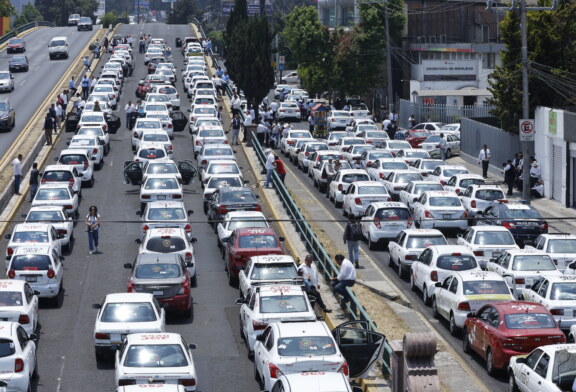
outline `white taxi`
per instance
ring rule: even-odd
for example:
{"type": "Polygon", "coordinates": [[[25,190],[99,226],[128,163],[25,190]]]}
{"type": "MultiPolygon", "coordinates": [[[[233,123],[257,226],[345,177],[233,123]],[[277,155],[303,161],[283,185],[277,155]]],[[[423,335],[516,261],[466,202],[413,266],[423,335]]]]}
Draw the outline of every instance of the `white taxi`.
{"type": "MultiPolygon", "coordinates": [[[[428,179],[433,180],[439,181],[442,185],[446,185],[447,182],[454,176],[458,174],[469,174],[467,168],[461,165],[443,165],[437,167],[428,175],[428,179]]],[[[450,186],[457,187],[460,185],[467,185],[462,188],[466,189],[470,185],[473,183],[465,184],[459,184],[453,184],[450,186]]],[[[451,189],[454,191],[456,189],[451,189]]]]}
{"type": "Polygon", "coordinates": [[[25,223],[51,223],[61,237],[60,240],[61,246],[64,250],[69,251],[71,247],[71,242],[73,239],[73,227],[74,225],[73,218],[69,216],[64,207],[56,206],[43,206],[39,207],[32,207],[27,214],[22,214],[22,217],[25,218],[25,223]]]}
{"type": "Polygon", "coordinates": [[[457,335],[464,326],[467,316],[471,312],[475,312],[487,303],[492,303],[498,301],[510,301],[514,300],[509,288],[504,279],[499,275],[493,272],[483,271],[465,271],[463,272],[455,272],[448,276],[441,282],[436,282],[432,302],[433,313],[436,318],[441,317],[449,321],[449,330],[452,335],[457,335]]]}
{"type": "Polygon", "coordinates": [[[412,227],[412,220],[410,212],[405,204],[397,202],[373,202],[369,204],[360,221],[361,228],[363,235],[367,240],[370,251],[377,249],[382,242],[396,238],[399,231],[412,227]]]}
{"type": "Polygon", "coordinates": [[[576,235],[567,233],[549,233],[545,234],[542,234],[536,238],[534,248],[547,252],[551,257],[560,270],[565,270],[572,261],[576,259],[576,235]]]}
{"type": "Polygon", "coordinates": [[[194,149],[194,155],[196,159],[201,150],[204,145],[213,144],[228,144],[228,140],[222,127],[220,126],[206,125],[200,127],[197,133],[192,135],[192,142],[194,149]]]}
{"type": "Polygon", "coordinates": [[[364,169],[340,169],[337,173],[335,177],[329,186],[328,193],[329,199],[334,202],[335,205],[338,209],[342,206],[344,195],[350,185],[351,184],[358,181],[370,181],[368,174],[364,169]]]}
{"type": "Polygon", "coordinates": [[[221,174],[241,175],[241,169],[235,160],[218,160],[216,161],[212,161],[207,164],[207,166],[200,171],[201,186],[204,187],[208,182],[211,176],[221,174]]]}
{"type": "Polygon", "coordinates": [[[352,392],[353,390],[349,382],[344,374],[336,372],[303,372],[299,373],[285,375],[281,375],[273,386],[272,391],[295,392],[303,391],[312,392],[321,392],[325,391],[338,392],[352,392]]]}
{"type": "Polygon", "coordinates": [[[437,282],[443,282],[446,277],[452,273],[462,271],[481,271],[480,267],[471,251],[465,247],[454,245],[440,245],[436,246],[430,246],[423,250],[418,259],[413,262],[411,266],[410,282],[413,291],[419,290],[422,292],[423,300],[426,305],[430,305],[433,297],[437,282]]]}
{"type": "Polygon", "coordinates": [[[147,203],[153,201],[176,201],[183,200],[183,191],[181,183],[178,181],[177,177],[171,174],[154,174],[146,177],[146,179],[142,185],[140,191],[140,203],[147,203]]]}
{"type": "Polygon", "coordinates": [[[48,298],[57,307],[60,303],[60,293],[62,289],[63,276],[64,272],[61,257],[53,246],[49,245],[27,245],[18,248],[8,264],[7,273],[8,278],[27,282],[37,294],[39,298],[48,298]]]}
{"type": "Polygon", "coordinates": [[[367,167],[367,171],[371,179],[375,181],[383,181],[391,173],[398,170],[408,170],[410,169],[409,165],[400,159],[392,158],[380,158],[367,167]]]}
{"type": "Polygon", "coordinates": [[[424,249],[430,246],[439,245],[447,245],[448,243],[443,233],[435,229],[419,229],[409,228],[401,231],[394,240],[390,241],[388,245],[389,255],[389,264],[397,266],[400,279],[409,275],[410,269],[412,264],[424,249]]]}
{"type": "Polygon", "coordinates": [[[185,392],[186,390],[183,385],[167,384],[161,384],[157,383],[155,384],[147,384],[131,385],[121,386],[116,388],[116,392],[143,392],[143,390],[148,390],[151,392],[185,392]]]}
{"type": "Polygon", "coordinates": [[[82,185],[82,176],[78,172],[75,167],[67,165],[47,165],[45,168],[40,181],[40,184],[53,183],[67,183],[73,190],[73,191],[78,192],[79,199],[82,197],[81,187],[82,185]]]}
{"type": "Polygon", "coordinates": [[[197,347],[193,344],[187,345],[180,334],[162,332],[164,333],[143,333],[129,334],[115,353],[115,378],[117,386],[161,383],[168,384],[179,384],[184,386],[186,391],[196,391],[197,385],[197,376],[191,351],[197,347]]]}
{"type": "Polygon", "coordinates": [[[312,135],[309,131],[303,130],[291,130],[287,132],[286,136],[281,138],[280,143],[280,150],[287,158],[289,153],[288,148],[294,145],[298,139],[313,139],[312,135]]]}
{"type": "Polygon", "coordinates": [[[395,157],[402,160],[411,166],[417,159],[429,159],[431,158],[428,152],[424,150],[417,148],[411,148],[409,149],[401,149],[396,153],[395,157]]]}
{"type": "MultiPolygon", "coordinates": [[[[505,198],[503,191],[498,185],[471,185],[462,192],[458,193],[462,202],[468,213],[469,219],[473,219],[477,214],[479,212],[483,212],[488,208],[494,205],[497,200],[501,200],[505,198]]],[[[449,188],[448,184],[445,188],[449,188]]]]}
{"type": "Polygon", "coordinates": [[[272,283],[285,284],[293,282],[298,278],[297,273],[297,267],[293,258],[288,255],[266,255],[262,256],[252,256],[247,262],[245,266],[239,273],[239,285],[241,297],[245,297],[247,293],[253,286],[272,283]]]}
{"type": "Polygon", "coordinates": [[[15,224],[12,234],[5,234],[5,239],[9,240],[6,250],[6,268],[8,268],[8,261],[13,255],[19,247],[26,245],[50,245],[54,247],[59,255],[61,254],[61,236],[58,235],[57,231],[53,225],[48,223],[24,223],[20,224],[15,224]]]}
{"type": "Polygon", "coordinates": [[[213,194],[216,190],[220,188],[231,187],[240,187],[244,186],[246,182],[244,180],[241,175],[215,175],[211,177],[208,182],[205,186],[203,192],[203,210],[206,215],[208,212],[208,207],[213,194]]]}
{"type": "Polygon", "coordinates": [[[576,325],[576,276],[571,276],[564,275],[560,276],[543,276],[538,280],[528,289],[524,291],[524,300],[541,304],[548,309],[557,322],[559,328],[566,332],[576,325]]]}
{"type": "Polygon", "coordinates": [[[0,360],[0,380],[7,383],[6,391],[27,392],[32,390],[31,380],[38,377],[37,355],[36,354],[38,337],[34,334],[28,335],[21,325],[15,322],[2,321],[0,324],[0,351],[4,354],[0,360]]]}
{"type": "Polygon", "coordinates": [[[163,130],[146,130],[141,133],[140,138],[136,138],[134,141],[135,145],[135,150],[137,150],[141,143],[159,143],[163,144],[168,154],[169,158],[173,156],[173,145],[167,132],[163,130]]]}
{"type": "Polygon", "coordinates": [[[503,276],[510,287],[514,295],[518,300],[522,300],[525,292],[531,288],[533,284],[543,276],[562,276],[562,272],[557,269],[549,254],[541,250],[527,249],[507,249],[496,259],[492,259],[487,263],[486,267],[488,271],[493,271],[503,276]]]}
{"type": "Polygon", "coordinates": [[[411,210],[413,207],[413,205],[418,199],[423,192],[430,191],[443,191],[444,189],[440,183],[436,181],[428,181],[425,180],[421,181],[410,181],[404,190],[400,191],[399,196],[399,201],[405,203],[411,210]]]}
{"type": "Polygon", "coordinates": [[[412,170],[392,170],[389,175],[382,180],[382,182],[387,189],[391,196],[398,201],[400,192],[406,188],[408,184],[412,181],[422,181],[423,179],[421,174],[412,170]]]}
{"type": "Polygon", "coordinates": [[[235,160],[236,158],[234,154],[235,152],[230,145],[226,144],[208,144],[203,146],[199,153],[197,157],[198,166],[200,169],[206,166],[209,162],[217,160],[235,160]]]}
{"type": "Polygon", "coordinates": [[[375,181],[356,181],[349,186],[343,197],[343,212],[344,216],[358,217],[363,216],[368,206],[373,203],[379,202],[392,201],[392,199],[387,190],[382,183],[375,181]]]}
{"type": "Polygon", "coordinates": [[[70,165],[76,168],[78,173],[82,176],[82,185],[87,184],[88,188],[94,186],[94,163],[92,160],[92,152],[81,149],[65,149],[60,151],[60,156],[55,158],[55,161],[62,165],[70,165]]]}
{"type": "Polygon", "coordinates": [[[417,226],[423,228],[438,228],[466,230],[468,226],[467,213],[456,193],[447,191],[425,191],[413,205],[413,215],[417,226]]]}
{"type": "Polygon", "coordinates": [[[36,330],[39,316],[39,301],[33,290],[28,283],[18,280],[4,279],[0,281],[0,321],[18,322],[29,336],[36,330]]]}
{"type": "Polygon", "coordinates": [[[216,232],[218,236],[218,247],[223,249],[228,239],[234,230],[247,227],[262,228],[268,228],[269,225],[263,213],[259,211],[231,211],[226,214],[222,222],[218,223],[216,232]]]}
{"type": "MultiPolygon", "coordinates": [[[[448,178],[444,185],[445,189],[456,192],[458,195],[462,195],[466,189],[470,186],[475,185],[485,185],[485,180],[482,176],[474,174],[466,173],[459,173],[461,174],[456,174],[448,178]]],[[[444,173],[448,175],[448,172],[444,173]]]]}
{"type": "Polygon", "coordinates": [[[62,207],[65,209],[69,216],[78,217],[78,205],[79,203],[77,191],[74,191],[67,183],[51,183],[53,182],[40,185],[32,202],[32,207],[47,206],[55,206],[62,207]]]}
{"type": "Polygon", "coordinates": [[[104,152],[106,156],[109,153],[110,149],[110,136],[107,130],[104,126],[96,125],[88,125],[80,127],[76,133],[76,135],[94,135],[98,137],[101,142],[104,142],[104,152]]]}
{"type": "Polygon", "coordinates": [[[149,293],[116,293],[106,295],[101,304],[92,304],[93,309],[98,309],[94,327],[94,341],[96,360],[102,360],[117,350],[128,334],[133,333],[159,333],[165,331],[165,310],[161,308],[157,300],[149,293]]]}
{"type": "Polygon", "coordinates": [[[280,285],[272,284],[271,285],[255,286],[248,290],[244,297],[237,300],[237,304],[241,304],[240,313],[240,328],[242,337],[247,343],[249,359],[253,357],[254,353],[253,349],[256,342],[256,338],[263,333],[264,329],[271,323],[285,321],[312,321],[316,320],[316,315],[307,295],[303,290],[302,286],[293,284],[284,284],[280,285]]]}
{"type": "Polygon", "coordinates": [[[102,143],[98,137],[93,135],[75,135],[68,144],[70,149],[78,149],[88,151],[91,153],[91,158],[95,165],[98,169],[102,169],[104,162],[104,147],[102,143]]]}
{"type": "Polygon", "coordinates": [[[147,231],[151,229],[164,227],[169,228],[183,228],[190,240],[192,235],[192,227],[187,218],[193,213],[193,210],[186,210],[184,202],[180,201],[157,201],[153,202],[147,203],[143,212],[137,210],[137,214],[141,216],[142,223],[141,240],[143,240],[147,231]]]}
{"type": "Polygon", "coordinates": [[[146,164],[147,162],[152,161],[158,159],[169,159],[170,157],[166,149],[162,143],[145,143],[141,142],[136,152],[133,161],[136,162],[142,162],[142,164],[146,164]]]}
{"type": "Polygon", "coordinates": [[[485,270],[487,264],[490,259],[495,259],[499,257],[505,249],[519,249],[511,233],[507,228],[500,226],[472,226],[462,235],[458,235],[457,244],[466,247],[471,250],[474,254],[481,267],[485,270]]]}
{"type": "Polygon", "coordinates": [[[423,177],[426,177],[432,173],[438,166],[442,166],[446,165],[445,161],[438,159],[416,159],[411,166],[413,170],[417,171],[421,173],[423,177]]]}
{"type": "Polygon", "coordinates": [[[189,133],[194,134],[192,133],[197,133],[199,129],[202,125],[206,125],[221,126],[220,120],[217,119],[219,118],[213,117],[199,117],[193,122],[189,122],[189,133]]]}
{"type": "Polygon", "coordinates": [[[144,118],[137,118],[131,133],[131,142],[133,152],[137,149],[137,144],[143,132],[149,130],[163,130],[162,125],[158,119],[144,118]]]}

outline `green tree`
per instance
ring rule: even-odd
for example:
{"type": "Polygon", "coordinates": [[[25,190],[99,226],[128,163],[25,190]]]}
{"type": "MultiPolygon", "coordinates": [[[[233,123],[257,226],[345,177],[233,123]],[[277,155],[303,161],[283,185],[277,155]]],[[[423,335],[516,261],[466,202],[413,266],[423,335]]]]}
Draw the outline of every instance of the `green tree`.
{"type": "Polygon", "coordinates": [[[42,16],[38,9],[34,5],[33,3],[29,3],[24,5],[21,13],[15,18],[14,23],[14,27],[19,27],[26,24],[36,21],[42,21],[42,16]]]}
{"type": "Polygon", "coordinates": [[[167,24],[185,24],[189,23],[197,12],[195,0],[178,0],[174,3],[174,7],[168,12],[167,19],[167,24]]]}
{"type": "Polygon", "coordinates": [[[11,1],[7,0],[0,0],[0,16],[3,17],[11,16],[16,14],[16,11],[13,5],[12,5],[11,1]]]}
{"type": "Polygon", "coordinates": [[[226,28],[223,35],[224,41],[224,53],[226,60],[226,67],[229,75],[235,81],[242,76],[240,70],[242,66],[241,61],[243,54],[242,42],[245,37],[243,34],[247,33],[244,30],[248,19],[247,4],[246,0],[236,0],[233,8],[226,23],[226,28]]]}
{"type": "Polygon", "coordinates": [[[111,25],[113,26],[116,25],[118,17],[116,13],[114,11],[110,11],[105,13],[101,19],[101,22],[103,26],[107,27],[111,25]]]}

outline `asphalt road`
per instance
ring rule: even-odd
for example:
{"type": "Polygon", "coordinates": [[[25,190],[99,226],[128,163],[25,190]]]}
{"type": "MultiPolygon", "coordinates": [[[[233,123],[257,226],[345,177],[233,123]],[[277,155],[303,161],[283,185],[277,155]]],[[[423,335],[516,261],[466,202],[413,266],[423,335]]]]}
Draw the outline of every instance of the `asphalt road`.
{"type": "MultiPolygon", "coordinates": [[[[451,346],[469,365],[490,391],[505,391],[508,386],[508,380],[504,373],[500,377],[494,378],[488,375],[485,369],[485,363],[479,356],[466,354],[462,350],[462,341],[460,337],[455,337],[451,335],[448,329],[448,323],[443,320],[439,321],[433,317],[432,308],[424,305],[420,292],[415,292],[411,291],[409,280],[400,279],[397,273],[397,269],[389,266],[389,256],[388,252],[383,250],[375,251],[370,251],[367,245],[362,243],[363,250],[373,258],[382,272],[391,279],[403,293],[412,303],[414,308],[428,319],[437,331],[451,346]]],[[[281,154],[278,154],[285,163],[286,168],[290,170],[286,176],[296,176],[303,183],[307,185],[313,194],[317,196],[317,202],[323,205],[331,214],[334,219],[343,219],[342,208],[337,208],[322,194],[314,187],[311,179],[281,154]]],[[[308,129],[308,122],[297,122],[292,124],[294,129],[308,129]]],[[[456,232],[446,232],[449,243],[456,244],[456,232]]],[[[344,223],[340,222],[334,222],[337,224],[344,228],[344,223]]],[[[320,223],[320,225],[327,225],[330,223],[320,223]]],[[[273,94],[268,97],[273,100],[273,94]]]]}
{"type": "MultiPolygon", "coordinates": [[[[9,132],[0,133],[0,157],[4,154],[25,126],[49,93],[84,47],[90,42],[97,30],[77,32],[76,27],[56,27],[52,28],[41,28],[24,36],[27,47],[25,54],[28,58],[30,67],[28,72],[14,72],[15,90],[9,93],[1,93],[0,98],[8,97],[15,109],[16,115],[16,126],[9,132]],[[58,36],[67,36],[69,40],[69,59],[63,59],[49,60],[48,51],[48,45],[51,39],[58,36]]],[[[8,61],[14,54],[7,54],[5,50],[0,53],[0,69],[8,69],[8,61]]]]}
{"type": "MultiPolygon", "coordinates": [[[[116,135],[111,135],[111,152],[106,158],[104,169],[96,172],[96,186],[92,189],[84,189],[79,214],[84,218],[90,205],[98,206],[103,222],[100,232],[100,254],[88,256],[88,241],[82,222],[76,226],[74,247],[64,262],[65,272],[64,277],[65,295],[60,308],[53,308],[41,302],[40,318],[39,365],[39,377],[35,390],[59,392],[78,391],[95,392],[115,390],[113,362],[97,366],[93,346],[93,330],[96,311],[91,308],[92,303],[100,303],[105,294],[126,291],[129,274],[123,267],[124,263],[134,261],[139,246],[133,241],[139,237],[140,224],[135,213],[139,206],[137,188],[123,184],[123,162],[133,158],[130,146],[130,133],[124,126],[124,111],[119,110],[123,126],[116,135]],[[125,222],[105,222],[108,220],[125,222]]],[[[193,353],[198,377],[198,390],[203,392],[232,390],[243,391],[258,391],[259,387],[253,378],[253,365],[247,358],[246,348],[239,336],[238,312],[239,306],[234,304],[239,291],[228,286],[222,260],[216,246],[216,237],[203,215],[200,185],[196,183],[184,188],[186,208],[196,211],[192,216],[194,236],[198,240],[195,250],[199,286],[193,288],[194,310],[192,319],[168,317],[166,331],[181,333],[189,343],[196,343],[198,347],[193,353]]],[[[169,26],[161,24],[123,25],[118,33],[138,36],[141,32],[164,38],[173,46],[176,37],[190,36],[192,32],[188,26],[169,26]]],[[[138,80],[146,75],[143,58],[135,47],[135,75],[126,79],[119,107],[123,108],[128,99],[136,101],[134,93],[138,80]]],[[[185,131],[174,135],[175,160],[193,159],[193,151],[189,133],[185,131]]],[[[56,157],[72,134],[66,134],[55,147],[52,156],[56,157]]],[[[187,111],[189,104],[181,88],[179,71],[177,85],[182,99],[182,110],[187,111]]],[[[183,64],[181,55],[176,50],[174,63],[181,71],[183,64]]],[[[28,211],[29,203],[25,202],[20,213],[28,211]]],[[[0,251],[4,255],[6,243],[4,239],[0,251]]]]}

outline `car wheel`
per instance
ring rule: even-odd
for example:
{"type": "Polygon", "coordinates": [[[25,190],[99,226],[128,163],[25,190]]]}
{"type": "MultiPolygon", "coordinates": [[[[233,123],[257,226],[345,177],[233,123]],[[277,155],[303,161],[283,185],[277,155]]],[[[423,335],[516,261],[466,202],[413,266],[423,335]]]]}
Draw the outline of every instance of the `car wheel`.
{"type": "Polygon", "coordinates": [[[433,317],[437,319],[441,316],[440,315],[438,311],[437,305],[437,301],[435,296],[434,295],[432,302],[432,309],[433,317]]]}
{"type": "Polygon", "coordinates": [[[407,272],[405,270],[397,260],[397,262],[398,274],[400,279],[404,280],[406,277],[407,272]]]}
{"type": "Polygon", "coordinates": [[[341,208],[343,203],[338,201],[335,199],[334,198],[335,207],[337,208],[341,208]]]}
{"type": "Polygon", "coordinates": [[[519,392],[519,389],[517,385],[515,380],[514,373],[512,372],[510,372],[509,377],[508,388],[508,392],[519,392]]]}
{"type": "Polygon", "coordinates": [[[446,158],[447,159],[451,158],[452,154],[450,149],[447,149],[446,154],[445,152],[446,158]]]}
{"type": "Polygon", "coordinates": [[[258,384],[261,390],[262,388],[262,383],[263,385],[261,378],[259,374],[255,362],[254,364],[254,378],[258,384]]]}
{"type": "Polygon", "coordinates": [[[348,212],[347,212],[345,207],[343,207],[343,211],[342,212],[344,217],[347,217],[348,216],[348,212]]]}
{"type": "Polygon", "coordinates": [[[369,234],[368,236],[368,244],[369,250],[377,250],[378,246],[378,242],[375,242],[371,240],[371,236],[369,234]]]}
{"type": "Polygon", "coordinates": [[[188,318],[192,317],[193,310],[192,303],[189,309],[188,309],[182,313],[183,317],[188,318]]]}
{"type": "Polygon", "coordinates": [[[471,349],[470,345],[469,334],[467,328],[465,328],[463,329],[463,333],[462,342],[463,340],[462,346],[463,352],[469,354],[471,353],[471,349]]]}
{"type": "Polygon", "coordinates": [[[232,275],[229,268],[227,268],[228,284],[232,287],[236,287],[239,279],[232,277],[232,275]]]}
{"type": "Polygon", "coordinates": [[[455,324],[455,318],[453,312],[451,312],[450,316],[449,325],[449,329],[452,336],[458,336],[460,332],[460,328],[455,324]]]}
{"type": "Polygon", "coordinates": [[[495,375],[496,371],[495,367],[494,369],[493,358],[493,354],[491,348],[488,348],[486,354],[486,367],[487,373],[491,376],[495,375]]]}
{"type": "Polygon", "coordinates": [[[568,336],[567,343],[574,343],[575,341],[574,335],[571,334],[568,336]]]}
{"type": "Polygon", "coordinates": [[[32,373],[31,377],[34,379],[38,379],[39,374],[38,369],[38,362],[37,353],[35,356],[35,366],[32,373]]]}
{"type": "Polygon", "coordinates": [[[92,188],[94,187],[95,181],[94,175],[93,175],[90,181],[89,187],[92,188]]]}
{"type": "Polygon", "coordinates": [[[417,288],[415,284],[413,273],[411,273],[410,276],[410,282],[411,290],[414,292],[418,291],[417,290],[417,288]]]}
{"type": "Polygon", "coordinates": [[[424,285],[422,289],[422,295],[423,301],[425,305],[430,306],[431,304],[431,299],[428,295],[428,291],[426,286],[424,285]]]}
{"type": "Polygon", "coordinates": [[[191,287],[197,287],[197,275],[196,274],[191,278],[190,285],[191,283],[191,287]]]}

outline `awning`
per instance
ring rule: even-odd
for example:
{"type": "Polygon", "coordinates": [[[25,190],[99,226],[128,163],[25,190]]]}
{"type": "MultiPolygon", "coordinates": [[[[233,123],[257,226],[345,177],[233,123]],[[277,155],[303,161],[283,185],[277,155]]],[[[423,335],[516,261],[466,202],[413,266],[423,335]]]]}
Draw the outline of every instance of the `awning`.
{"type": "Polygon", "coordinates": [[[433,96],[492,96],[492,93],[488,89],[467,88],[458,90],[429,90],[431,89],[423,90],[415,90],[412,94],[422,97],[433,96]]]}

